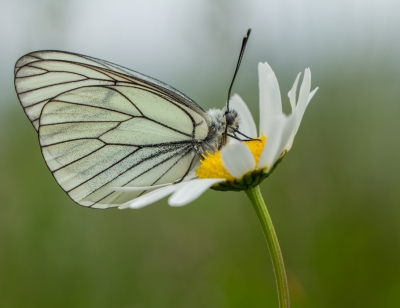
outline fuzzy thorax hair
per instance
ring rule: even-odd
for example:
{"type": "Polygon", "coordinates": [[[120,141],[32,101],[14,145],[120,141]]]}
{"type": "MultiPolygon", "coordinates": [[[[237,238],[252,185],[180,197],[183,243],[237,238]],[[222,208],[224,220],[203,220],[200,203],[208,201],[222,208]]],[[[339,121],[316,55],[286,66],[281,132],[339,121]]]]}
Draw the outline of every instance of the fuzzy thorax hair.
{"type": "Polygon", "coordinates": [[[210,109],[207,113],[211,119],[211,123],[209,127],[209,133],[207,138],[203,141],[202,146],[202,154],[206,152],[213,153],[219,150],[226,144],[227,140],[227,134],[232,135],[239,129],[239,125],[240,119],[238,114],[235,109],[230,109],[227,113],[225,108],[222,109],[210,109]]]}

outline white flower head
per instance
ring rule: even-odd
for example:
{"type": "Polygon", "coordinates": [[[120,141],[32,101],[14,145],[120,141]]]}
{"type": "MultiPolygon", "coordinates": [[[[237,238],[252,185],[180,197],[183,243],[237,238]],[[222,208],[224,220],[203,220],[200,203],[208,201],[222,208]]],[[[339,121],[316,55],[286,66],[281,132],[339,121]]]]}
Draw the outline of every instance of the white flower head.
{"type": "Polygon", "coordinates": [[[135,190],[156,189],[125,204],[119,208],[140,208],[170,195],[168,202],[171,206],[182,206],[194,200],[210,187],[217,190],[244,190],[248,187],[257,185],[272,172],[274,168],[291,148],[306,108],[318,88],[310,92],[311,84],[311,73],[309,69],[305,70],[303,79],[297,99],[297,88],[301,73],[298,74],[292,88],[288,94],[292,111],[289,115],[283,114],[281,96],[278,81],[271,67],[266,62],[258,64],[259,78],[260,104],[260,119],[259,134],[257,134],[255,122],[247,106],[238,94],[234,94],[230,100],[230,107],[238,112],[241,118],[240,133],[255,139],[248,141],[240,142],[231,138],[229,143],[220,151],[209,155],[202,160],[196,172],[196,176],[176,184],[168,184],[149,187],[129,188],[131,187],[115,188],[115,190],[135,190]]]}

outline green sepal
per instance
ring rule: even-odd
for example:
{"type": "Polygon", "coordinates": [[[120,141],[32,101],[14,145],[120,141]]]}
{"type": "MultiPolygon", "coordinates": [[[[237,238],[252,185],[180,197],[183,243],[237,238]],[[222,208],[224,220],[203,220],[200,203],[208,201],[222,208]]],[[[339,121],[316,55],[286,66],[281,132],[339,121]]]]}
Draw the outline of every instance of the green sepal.
{"type": "Polygon", "coordinates": [[[233,182],[229,181],[219,183],[211,187],[211,189],[219,191],[241,191],[246,190],[251,187],[254,187],[258,185],[274,171],[277,166],[282,160],[286,153],[285,151],[278,159],[274,165],[268,173],[265,173],[265,169],[260,170],[256,170],[246,174],[240,179],[235,179],[233,182]]]}

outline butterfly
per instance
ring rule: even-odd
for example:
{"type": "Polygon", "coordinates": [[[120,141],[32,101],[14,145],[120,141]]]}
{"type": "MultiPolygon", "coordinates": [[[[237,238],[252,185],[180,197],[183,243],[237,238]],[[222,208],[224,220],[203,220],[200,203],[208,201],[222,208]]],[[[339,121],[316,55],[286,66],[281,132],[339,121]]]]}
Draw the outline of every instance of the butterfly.
{"type": "MultiPolygon", "coordinates": [[[[143,187],[182,181],[198,163],[203,155],[217,151],[226,144],[228,135],[235,138],[239,128],[239,116],[235,110],[229,109],[229,105],[222,109],[212,109],[206,112],[190,98],[167,84],[145,75],[110,62],[79,54],[61,51],[36,51],[21,57],[15,64],[15,87],[19,101],[37,133],[43,157],[54,178],[64,191],[77,203],[83,206],[93,208],[102,208],[117,207],[146,192],[134,191],[130,192],[114,191],[112,187],[143,187]]],[[[250,33],[250,28],[243,41],[238,63],[228,94],[228,98],[243,55],[244,48],[250,33]]]]}

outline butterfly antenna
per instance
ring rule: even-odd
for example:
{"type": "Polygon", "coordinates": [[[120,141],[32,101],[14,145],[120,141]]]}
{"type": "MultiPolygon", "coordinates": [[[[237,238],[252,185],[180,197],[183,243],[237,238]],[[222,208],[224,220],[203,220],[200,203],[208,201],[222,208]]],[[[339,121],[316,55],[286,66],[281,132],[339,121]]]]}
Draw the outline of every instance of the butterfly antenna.
{"type": "Polygon", "coordinates": [[[226,113],[230,112],[229,111],[229,101],[231,93],[231,90],[237,74],[239,68],[242,60],[246,45],[250,35],[252,29],[250,27],[243,39],[241,48],[237,64],[232,81],[229,88],[228,95],[226,113]]]}

